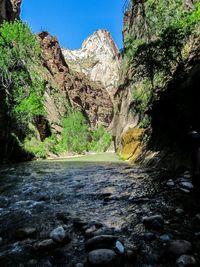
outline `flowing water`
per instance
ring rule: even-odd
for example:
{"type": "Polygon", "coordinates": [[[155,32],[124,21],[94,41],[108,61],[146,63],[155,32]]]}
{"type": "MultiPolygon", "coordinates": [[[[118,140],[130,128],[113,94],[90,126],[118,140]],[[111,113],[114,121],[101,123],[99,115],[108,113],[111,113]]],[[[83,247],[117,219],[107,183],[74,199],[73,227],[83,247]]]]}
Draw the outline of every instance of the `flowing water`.
{"type": "MultiPolygon", "coordinates": [[[[134,243],[138,243],[145,230],[141,220],[143,216],[150,215],[161,212],[164,216],[169,217],[169,210],[174,208],[169,205],[172,201],[168,192],[163,192],[158,171],[131,166],[117,159],[116,155],[108,154],[93,155],[65,160],[43,161],[37,161],[14,165],[4,166],[0,169],[0,238],[0,266],[73,266],[79,262],[86,262],[87,256],[84,247],[84,243],[87,238],[83,232],[78,228],[81,224],[90,226],[99,224],[98,234],[108,234],[117,235],[126,247],[131,247],[134,243]],[[35,243],[49,238],[49,233],[59,225],[63,226],[70,236],[71,242],[50,252],[37,253],[33,248],[35,243]],[[32,236],[20,236],[19,231],[25,228],[32,228],[36,230],[32,236]]],[[[130,264],[126,266],[147,266],[141,258],[136,265],[130,264]]]]}

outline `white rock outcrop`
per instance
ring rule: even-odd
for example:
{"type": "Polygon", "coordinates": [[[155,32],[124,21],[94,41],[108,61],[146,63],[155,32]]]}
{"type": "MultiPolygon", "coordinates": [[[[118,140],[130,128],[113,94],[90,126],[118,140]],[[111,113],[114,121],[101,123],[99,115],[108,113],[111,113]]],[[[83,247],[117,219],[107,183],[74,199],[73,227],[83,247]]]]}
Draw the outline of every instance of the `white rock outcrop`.
{"type": "Polygon", "coordinates": [[[84,41],[81,48],[77,50],[62,49],[63,54],[67,63],[71,69],[75,71],[84,73],[87,77],[93,81],[98,81],[102,83],[110,94],[112,95],[117,87],[119,77],[120,59],[120,54],[118,49],[109,32],[105,30],[99,30],[94,32],[91,36],[84,41]]]}

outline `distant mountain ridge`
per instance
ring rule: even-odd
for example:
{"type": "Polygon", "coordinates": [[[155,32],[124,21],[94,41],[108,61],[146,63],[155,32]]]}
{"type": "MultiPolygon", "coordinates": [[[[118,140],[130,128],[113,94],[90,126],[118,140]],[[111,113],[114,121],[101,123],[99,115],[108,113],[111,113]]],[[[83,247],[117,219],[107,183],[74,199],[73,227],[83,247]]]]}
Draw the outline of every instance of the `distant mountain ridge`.
{"type": "Polygon", "coordinates": [[[119,50],[112,37],[110,33],[106,30],[101,29],[96,31],[89,37],[84,41],[81,48],[76,50],[62,49],[63,54],[67,63],[71,69],[80,72],[84,73],[87,77],[93,81],[100,81],[105,87],[109,93],[116,89],[119,77],[120,60],[120,56],[119,50]]]}

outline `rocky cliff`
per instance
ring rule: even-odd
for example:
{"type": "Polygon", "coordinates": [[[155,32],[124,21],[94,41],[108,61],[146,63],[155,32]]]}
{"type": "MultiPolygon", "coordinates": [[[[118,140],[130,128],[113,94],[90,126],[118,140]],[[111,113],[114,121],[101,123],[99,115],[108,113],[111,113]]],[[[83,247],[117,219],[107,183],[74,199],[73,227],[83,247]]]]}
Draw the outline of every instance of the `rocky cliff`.
{"type": "Polygon", "coordinates": [[[87,77],[93,81],[100,81],[111,95],[112,95],[117,87],[119,77],[119,73],[120,61],[119,51],[111,36],[109,32],[105,30],[99,30],[94,32],[91,36],[84,41],[81,48],[77,50],[62,49],[63,54],[67,63],[71,69],[85,74],[87,77]]]}
{"type": "Polygon", "coordinates": [[[76,107],[83,112],[83,113],[92,127],[96,127],[102,125],[108,127],[111,122],[113,114],[113,107],[109,95],[102,84],[100,83],[91,82],[85,75],[77,72],[71,72],[66,62],[65,61],[58,42],[57,39],[46,32],[41,32],[38,36],[42,46],[43,52],[42,56],[43,60],[43,65],[48,71],[51,75],[53,80],[58,86],[60,88],[61,94],[65,96],[66,101],[69,101],[72,106],[76,107]]]}
{"type": "MultiPolygon", "coordinates": [[[[126,131],[129,135],[134,136],[135,127],[145,128],[145,136],[142,136],[144,149],[141,155],[148,154],[149,149],[157,152],[160,155],[167,153],[169,159],[169,151],[176,153],[176,159],[178,159],[177,154],[188,155],[187,146],[187,133],[191,127],[200,130],[199,120],[198,99],[199,65],[199,4],[195,5],[196,1],[184,1],[167,3],[166,1],[160,1],[159,5],[150,1],[138,1],[132,0],[125,11],[124,22],[124,47],[122,64],[120,74],[120,83],[117,91],[115,95],[115,113],[113,129],[113,133],[116,137],[118,146],[122,154],[127,145],[125,142],[126,131]]],[[[176,164],[178,160],[165,160],[165,164],[176,164]]],[[[134,137],[128,146],[135,148],[134,137]]],[[[135,159],[134,155],[134,151],[129,151],[128,155],[135,159]]]]}
{"type": "Polygon", "coordinates": [[[21,0],[0,0],[0,22],[1,24],[3,20],[7,20],[12,21],[18,18],[20,13],[21,0]]]}

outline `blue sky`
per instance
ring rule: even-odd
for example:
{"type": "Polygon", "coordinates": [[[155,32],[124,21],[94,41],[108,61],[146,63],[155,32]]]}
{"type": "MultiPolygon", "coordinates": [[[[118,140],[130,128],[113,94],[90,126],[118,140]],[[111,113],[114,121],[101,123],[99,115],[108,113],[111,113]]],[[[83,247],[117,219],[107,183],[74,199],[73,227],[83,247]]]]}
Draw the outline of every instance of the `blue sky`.
{"type": "Polygon", "coordinates": [[[123,7],[125,0],[54,0],[22,0],[22,6],[21,19],[29,24],[34,33],[44,30],[49,32],[53,35],[57,36],[62,47],[73,49],[80,48],[83,41],[95,31],[98,29],[106,29],[111,32],[111,34],[120,49],[122,46],[122,33],[123,11],[123,7]]]}

